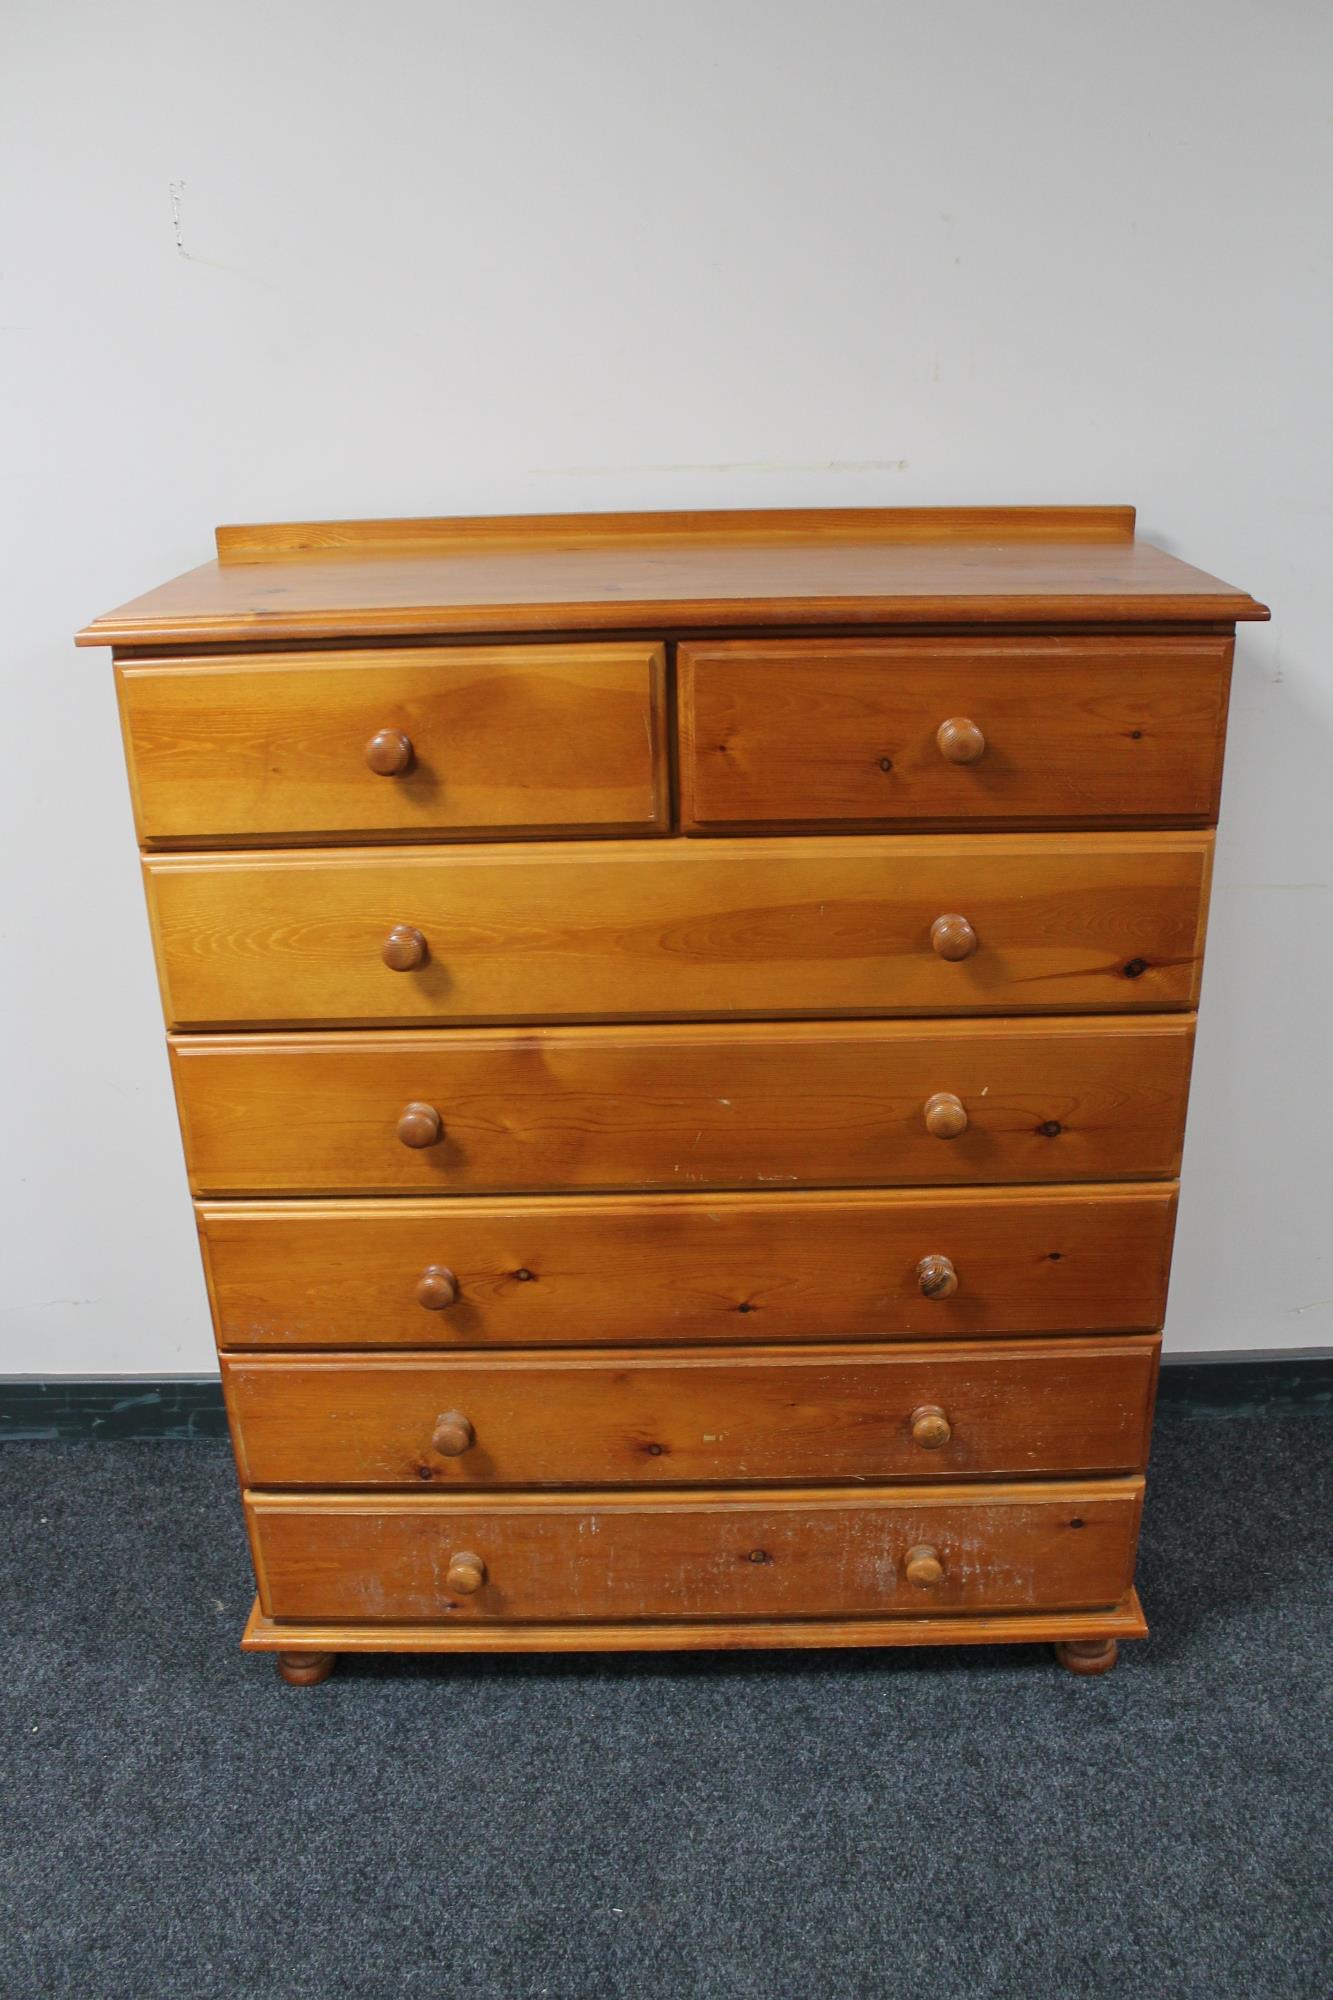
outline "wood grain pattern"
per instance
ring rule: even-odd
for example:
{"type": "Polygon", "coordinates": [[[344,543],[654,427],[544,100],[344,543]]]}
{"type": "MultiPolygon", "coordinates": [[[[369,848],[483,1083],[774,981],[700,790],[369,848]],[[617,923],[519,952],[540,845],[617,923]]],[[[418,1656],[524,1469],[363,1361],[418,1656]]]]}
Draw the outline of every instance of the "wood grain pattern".
{"type": "Polygon", "coordinates": [[[621,511],[568,514],[437,517],[224,525],[215,530],[216,549],[221,560],[251,562],[271,557],[380,552],[417,548],[445,550],[476,545],[567,550],[572,545],[613,547],[666,540],[731,546],[789,538],[822,542],[1056,540],[1124,542],[1134,539],[1135,509],[1127,505],[1104,506],[882,507],[621,511]]]}
{"type": "Polygon", "coordinates": [[[922,623],[1206,621],[1267,617],[1266,609],[1241,592],[1124,533],[1124,510],[1104,509],[1081,521],[1061,510],[1025,519],[1014,510],[946,510],[933,522],[926,510],[840,510],[830,517],[780,511],[742,516],[640,516],[632,527],[609,528],[606,517],[543,517],[485,525],[432,523],[422,540],[399,522],[378,536],[364,524],[304,524],[295,532],[223,531],[229,560],[205,565],[95,621],[77,636],[80,644],[150,645],[408,635],[641,630],[660,637],[701,628],[922,623]]]}
{"type": "Polygon", "coordinates": [[[246,1509],[262,1607],[271,1618],[468,1621],[830,1617],[935,1611],[1065,1609],[1115,1606],[1130,1588],[1143,1481],[1127,1480],[963,1487],[724,1493],[431,1496],[246,1493],[246,1509]],[[925,1591],[906,1580],[903,1558],[921,1542],[939,1550],[944,1573],[937,1587],[925,1591]],[[483,1587],[466,1595],[449,1591],[445,1581],[450,1555],[475,1550],[488,1572],[483,1587]]]}
{"type": "Polygon", "coordinates": [[[246,1485],[336,1487],[652,1486],[990,1478],[1139,1470],[1145,1461],[1158,1342],[1150,1338],[1090,1342],[751,1350],[742,1356],[681,1350],[488,1356],[481,1360],[407,1356],[224,1356],[222,1374],[242,1482],[246,1485]],[[933,1402],[945,1413],[944,1442],[923,1444],[914,1437],[914,1414],[933,1402]]]}
{"type": "Polygon", "coordinates": [[[79,634],[113,647],[166,1014],[177,1091],[261,1597],[244,1643],[277,1651],[287,1680],[321,1680],[340,1650],[599,1650],[1051,1640],[1074,1671],[1101,1671],[1144,1622],[1131,1581],[1174,1214],[1235,620],[1268,615],[1245,594],[1134,539],[1130,508],[800,511],[315,523],[218,530],[218,559],[79,634]],[[684,838],[667,838],[678,770],[684,838]]]}
{"type": "Polygon", "coordinates": [[[1175,1209],[1174,1185],[1072,1189],[738,1195],[469,1198],[438,1202],[202,1204],[198,1212],[220,1346],[227,1348],[636,1344],[667,1342],[739,1342],[1155,1329],[1161,1323],[1175,1209]],[[415,1293],[424,1270],[443,1263],[458,1282],[458,1301],[443,1311],[422,1308],[415,1293]],[[958,1273],[957,1288],[945,1297],[924,1296],[917,1266],[930,1253],[947,1253],[958,1273]]]}
{"type": "Polygon", "coordinates": [[[679,659],[682,825],[687,830],[825,826],[1060,824],[1211,822],[1216,820],[1232,646],[1223,637],[1138,638],[1115,638],[740,641],[682,646],[679,659]],[[985,747],[969,761],[942,753],[937,732],[955,718],[968,718],[985,747]]]}
{"type": "MultiPolygon", "coordinates": [[[[408,1194],[946,1184],[1141,1179],[1175,1175],[1179,1165],[1195,1023],[1184,1015],[1130,1018],[539,1029],[520,1034],[481,1030],[385,1031],[327,1036],[177,1037],[171,1055],[191,1184],[198,1194],[408,1194]],[[954,1092],[966,1110],[966,1130],[947,1140],[932,1136],[925,1107],[940,1091],[954,1092]],[[441,1136],[420,1147],[399,1142],[398,1126],[413,1103],[436,1113],[441,1136]]],[[[435,1129],[418,1111],[408,1123],[423,1136],[435,1129]]]]}
{"type": "Polygon", "coordinates": [[[1105,833],[586,843],[148,858],[144,863],[165,1008],[173,1027],[314,1026],[819,1015],[1160,1010],[1192,1006],[1197,994],[1213,836],[1205,833],[1105,833]],[[393,923],[416,926],[429,942],[429,960],[417,973],[386,973],[380,948],[393,923]],[[931,924],[942,911],[965,916],[980,941],[965,961],[949,962],[931,948],[931,924]]]}
{"type": "Polygon", "coordinates": [[[148,846],[269,845],[296,842],[665,830],[669,820],[664,718],[665,655],[661,646],[531,646],[276,655],[260,660],[120,664],[117,676],[141,842],[148,846]],[[382,776],[367,764],[366,744],[390,731],[397,735],[377,761],[392,767],[402,739],[410,746],[410,764],[401,774],[382,776]]]}
{"type": "Polygon", "coordinates": [[[455,1625],[447,1621],[415,1624],[275,1621],[266,1616],[256,1598],[241,1643],[245,1651],[268,1652],[297,1646],[334,1648],[338,1652],[465,1654],[708,1651],[1057,1643],[1094,1637],[1143,1638],[1149,1632],[1137,1593],[1132,1587],[1115,1606],[1073,1612],[977,1613],[915,1617],[722,1621],[644,1621],[620,1623],[455,1625]]]}

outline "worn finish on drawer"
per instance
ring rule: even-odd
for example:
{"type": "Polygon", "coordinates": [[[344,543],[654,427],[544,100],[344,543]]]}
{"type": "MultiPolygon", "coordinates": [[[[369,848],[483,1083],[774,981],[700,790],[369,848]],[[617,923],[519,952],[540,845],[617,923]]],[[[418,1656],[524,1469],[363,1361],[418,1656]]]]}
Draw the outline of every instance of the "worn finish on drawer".
{"type": "Polygon", "coordinates": [[[1076,1189],[625,1197],[475,1198],[436,1202],[201,1204],[199,1215],[219,1342],[223,1347],[610,1344],[734,1342],[1155,1329],[1161,1322],[1175,1211],[1173,1184],[1076,1189]],[[424,1278],[440,1268],[450,1275],[458,1297],[444,1305],[418,1302],[424,1278]]]}
{"type": "Polygon", "coordinates": [[[595,843],[256,856],[149,857],[145,864],[166,1013],[176,1027],[465,1023],[650,1018],[1167,1009],[1192,1006],[1197,993],[1212,835],[1107,833],[595,843]],[[384,956],[403,944],[421,960],[413,969],[391,970],[384,956]]]}
{"type": "Polygon", "coordinates": [[[452,1358],[332,1356],[223,1358],[222,1373],[243,1484],[314,1487],[647,1486],[965,1478],[1138,1471],[1145,1461],[1158,1343],[1151,1338],[1000,1346],[760,1348],[740,1357],[687,1350],[452,1358]]]}
{"type": "Polygon", "coordinates": [[[198,1194],[460,1193],[1047,1182],[1168,1177],[1178,1172],[1194,1029],[1192,1016],[1136,1018],[572,1028],[513,1033],[476,1030],[173,1038],[171,1055],[192,1186],[198,1194]],[[403,1111],[415,1102],[437,1113],[439,1136],[429,1145],[404,1145],[397,1133],[403,1111]]]}
{"type": "Polygon", "coordinates": [[[625,644],[364,650],[239,660],[122,662],[116,673],[141,842],[146,846],[279,845],[290,842],[663,831],[670,820],[664,721],[664,653],[660,645],[625,644]]]}
{"type": "Polygon", "coordinates": [[[824,826],[1105,824],[1116,821],[1207,824],[1216,821],[1232,649],[1230,637],[1121,637],[734,641],[683,646],[679,661],[682,821],[687,830],[824,826]]]}
{"type": "Polygon", "coordinates": [[[263,1610],[271,1617],[382,1620],[567,1620],[855,1615],[1108,1606],[1119,1602],[1129,1587],[1143,1482],[1140,1478],[1084,1483],[781,1493],[468,1497],[246,1494],[246,1506],[263,1610]],[[481,1559],[481,1587],[465,1593],[450,1580],[463,1553],[481,1559]],[[929,1585],[908,1578],[914,1550],[932,1550],[941,1574],[929,1585]]]}

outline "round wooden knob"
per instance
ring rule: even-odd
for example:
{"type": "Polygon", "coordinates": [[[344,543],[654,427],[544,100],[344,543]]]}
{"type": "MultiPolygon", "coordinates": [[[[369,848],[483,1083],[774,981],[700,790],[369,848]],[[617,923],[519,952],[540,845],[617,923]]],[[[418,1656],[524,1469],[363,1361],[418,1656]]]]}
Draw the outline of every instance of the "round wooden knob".
{"type": "Polygon", "coordinates": [[[962,765],[976,763],[984,753],[986,746],[984,734],[971,719],[964,717],[953,717],[942,722],[937,732],[937,744],[942,754],[948,761],[962,765]]]}
{"type": "Polygon", "coordinates": [[[963,1102],[956,1094],[949,1092],[936,1092],[926,1101],[923,1110],[925,1125],[931,1135],[941,1139],[952,1139],[962,1134],[968,1127],[968,1114],[963,1102]]]}
{"type": "Polygon", "coordinates": [[[918,1262],[917,1271],[921,1293],[928,1298],[947,1298],[958,1290],[958,1276],[952,1261],[947,1255],[932,1254],[924,1257],[918,1262]]]}
{"type": "Polygon", "coordinates": [[[458,1281],[455,1274],[445,1266],[434,1264],[425,1269],[417,1283],[415,1293],[416,1300],[424,1308],[435,1311],[447,1309],[456,1303],[459,1293],[458,1281]]]}
{"type": "MultiPolygon", "coordinates": [[[[467,1451],[475,1441],[473,1426],[463,1413],[456,1411],[446,1411],[438,1417],[431,1438],[432,1449],[441,1456],[458,1457],[467,1451]]],[[[455,1557],[455,1562],[466,1558],[455,1557]]]]}
{"type": "Polygon", "coordinates": [[[936,918],[931,927],[930,936],[932,947],[938,956],[949,961],[961,961],[971,955],[977,948],[978,939],[972,925],[964,916],[956,913],[945,913],[936,918]]]}
{"type": "Polygon", "coordinates": [[[414,926],[398,923],[393,926],[383,941],[381,953],[384,964],[390,969],[400,972],[410,971],[423,965],[428,955],[427,942],[422,932],[414,926]]]}
{"type": "Polygon", "coordinates": [[[366,744],[364,754],[366,763],[372,772],[386,776],[402,776],[412,769],[415,755],[412,740],[406,733],[398,729],[386,728],[375,733],[366,744]]]}
{"type": "Polygon", "coordinates": [[[428,1103],[414,1101],[405,1106],[398,1120],[397,1133],[400,1142],[413,1149],[425,1148],[438,1142],[442,1135],[442,1122],[438,1111],[428,1103]]]}
{"type": "Polygon", "coordinates": [[[487,1580],[486,1564],[479,1556],[471,1552],[464,1551],[451,1554],[446,1575],[446,1584],[449,1591],[457,1595],[470,1595],[479,1590],[487,1580]]]}
{"type": "Polygon", "coordinates": [[[944,1574],[943,1564],[936,1550],[931,1545],[917,1545],[908,1551],[905,1560],[905,1573],[909,1582],[918,1587],[927,1588],[936,1586],[943,1580],[944,1574]]]}
{"type": "Polygon", "coordinates": [[[923,1405],[912,1411],[910,1422],[912,1438],[919,1447],[930,1450],[938,1448],[948,1442],[952,1434],[952,1427],[943,1409],[937,1405],[923,1405]]]}

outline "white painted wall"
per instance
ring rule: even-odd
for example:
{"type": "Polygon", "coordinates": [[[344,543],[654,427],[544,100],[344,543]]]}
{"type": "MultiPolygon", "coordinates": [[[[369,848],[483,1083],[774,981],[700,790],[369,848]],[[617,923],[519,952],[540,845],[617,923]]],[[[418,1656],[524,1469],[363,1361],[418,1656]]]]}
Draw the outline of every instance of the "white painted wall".
{"type": "Polygon", "coordinates": [[[84,618],[206,557],[217,520],[673,505],[1137,501],[1142,532],[1271,602],[1276,620],[1241,640],[1214,913],[1168,1332],[1176,1351],[1327,1346],[1333,1321],[1330,1257],[1330,775],[1333,770],[1333,345],[1329,283],[1333,13],[1322,0],[975,0],[508,0],[228,0],[7,0],[0,26],[0,145],[5,153],[0,329],[3,395],[4,995],[0,1372],[188,1372],[211,1365],[211,1343],[171,1102],[106,655],[71,650],[84,618]]]}

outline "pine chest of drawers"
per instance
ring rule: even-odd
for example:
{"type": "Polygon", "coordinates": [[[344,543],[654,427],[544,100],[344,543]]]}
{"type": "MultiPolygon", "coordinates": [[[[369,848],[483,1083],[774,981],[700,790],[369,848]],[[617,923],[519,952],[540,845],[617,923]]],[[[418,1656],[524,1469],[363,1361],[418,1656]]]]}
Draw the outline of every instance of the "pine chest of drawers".
{"type": "Polygon", "coordinates": [[[1093,1674],[1145,1627],[1133,1580],[1201,963],[1235,621],[1268,615],[1253,599],[1135,540],[1132,510],[1049,508],[512,518],[219,529],[218,561],[89,626],[80,641],[112,646],[175,1083],[259,1592],[243,1643],[275,1652],[287,1680],[321,1680],[338,1652],[859,1645],[1052,1640],[1065,1666],[1093,1674]]]}

